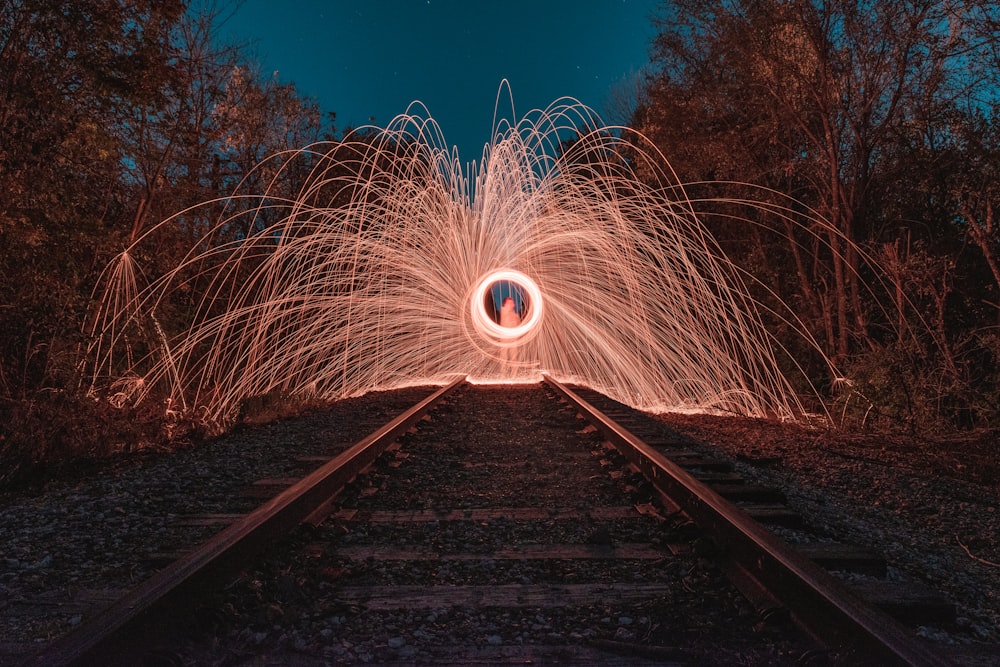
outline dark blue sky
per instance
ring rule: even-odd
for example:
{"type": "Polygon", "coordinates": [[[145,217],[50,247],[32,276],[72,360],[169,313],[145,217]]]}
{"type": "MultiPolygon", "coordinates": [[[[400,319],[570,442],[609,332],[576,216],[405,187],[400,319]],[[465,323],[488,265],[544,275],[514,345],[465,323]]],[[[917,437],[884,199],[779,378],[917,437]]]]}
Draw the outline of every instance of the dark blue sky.
{"type": "Polygon", "coordinates": [[[353,0],[247,0],[221,27],[221,37],[252,45],[266,72],[277,70],[283,82],[293,81],[300,93],[316,98],[324,111],[336,111],[338,128],[367,124],[372,116],[376,125],[383,126],[415,100],[422,101],[442,128],[447,144],[458,144],[462,162],[478,160],[490,137],[498,88],[503,79],[510,81],[516,114],[519,118],[532,108],[544,108],[561,96],[573,97],[597,110],[610,123],[621,122],[609,101],[609,90],[619,82],[635,76],[648,62],[648,48],[654,32],[650,19],[657,0],[353,0]]]}

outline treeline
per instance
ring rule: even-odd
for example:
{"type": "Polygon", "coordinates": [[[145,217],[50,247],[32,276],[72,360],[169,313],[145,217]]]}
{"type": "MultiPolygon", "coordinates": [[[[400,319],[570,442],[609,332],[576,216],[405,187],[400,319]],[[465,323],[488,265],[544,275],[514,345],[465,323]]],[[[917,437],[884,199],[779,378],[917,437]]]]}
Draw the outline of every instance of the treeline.
{"type": "MultiPolygon", "coordinates": [[[[840,388],[842,415],[919,429],[990,426],[1000,415],[1000,234],[994,221],[1000,163],[1000,9],[985,0],[971,1],[674,0],[660,5],[650,75],[631,123],[656,144],[710,216],[705,219],[729,256],[754,278],[759,302],[779,313],[785,303],[841,371],[835,378],[778,318],[773,327],[790,353],[832,392],[840,388]],[[741,182],[769,188],[777,207],[796,201],[794,214],[813,223],[799,227],[771,214],[747,223],[745,208],[725,204],[748,194],[741,182]]],[[[114,449],[117,443],[156,438],[156,415],[120,419],[86,396],[79,365],[91,295],[107,262],[163,219],[198,203],[225,199],[241,181],[245,191],[295,192],[302,175],[280,167],[280,159],[254,169],[269,154],[337,136],[332,115],[261,69],[243,50],[217,41],[218,11],[193,12],[183,0],[10,0],[0,4],[0,461],[114,449]],[[150,432],[125,436],[115,430],[149,427],[150,432]]],[[[157,232],[154,256],[138,258],[152,273],[175,264],[209,225],[213,207],[200,205],[157,232]]]]}
{"type": "MultiPolygon", "coordinates": [[[[787,196],[798,202],[794,215],[819,214],[811,223],[800,227],[772,214],[747,223],[726,217],[737,208],[718,202],[709,223],[729,256],[759,281],[758,299],[766,305],[787,304],[841,371],[826,384],[841,399],[838,415],[918,429],[995,426],[1000,413],[1000,227],[995,219],[1000,188],[1000,9],[995,2],[936,0],[782,0],[728,1],[672,0],[660,6],[650,74],[631,124],[652,139],[686,183],[692,198],[741,198],[749,193],[743,182],[770,188],[774,206],[788,206],[787,196]]],[[[783,342],[808,364],[809,354],[791,335],[783,342]]]]}
{"type": "MultiPolygon", "coordinates": [[[[78,366],[90,299],[101,271],[111,258],[161,220],[196,203],[226,197],[243,178],[267,180],[278,194],[282,177],[294,188],[294,175],[253,168],[267,155],[334,136],[333,114],[323,115],[316,102],[299,94],[293,85],[261,73],[258,65],[238,46],[224,46],[213,33],[224,18],[216,9],[193,11],[182,0],[9,0],[0,4],[0,458],[13,467],[19,457],[40,458],[71,450],[78,453],[113,448],[115,443],[140,438],[111,432],[123,428],[152,428],[142,438],[156,437],[154,420],[112,418],[99,404],[84,397],[78,366]]],[[[177,219],[177,225],[157,241],[155,256],[142,258],[144,265],[158,270],[189,250],[210,214],[203,208],[177,219]]]]}

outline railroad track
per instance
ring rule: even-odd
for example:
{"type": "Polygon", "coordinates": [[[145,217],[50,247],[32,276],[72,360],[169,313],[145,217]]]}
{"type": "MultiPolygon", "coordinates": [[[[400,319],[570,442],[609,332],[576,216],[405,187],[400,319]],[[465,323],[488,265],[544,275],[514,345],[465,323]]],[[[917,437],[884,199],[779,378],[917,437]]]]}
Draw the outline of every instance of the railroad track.
{"type": "Polygon", "coordinates": [[[757,521],[791,525],[795,515],[775,504],[774,491],[743,484],[728,465],[692,448],[694,443],[662,429],[637,437],[649,424],[633,411],[550,381],[543,387],[487,388],[451,384],[298,481],[269,480],[289,485],[249,515],[217,518],[233,522],[200,547],[180,558],[34,658],[30,664],[136,664],[153,659],[175,664],[216,663],[267,656],[279,665],[294,656],[297,664],[353,661],[447,663],[554,661],[599,664],[731,664],[735,662],[794,664],[810,657],[817,664],[946,664],[897,620],[861,598],[811,560],[810,555],[835,567],[873,568],[872,561],[847,550],[794,551],[757,521]],[[737,594],[719,572],[727,571],[743,593],[737,594]]]}

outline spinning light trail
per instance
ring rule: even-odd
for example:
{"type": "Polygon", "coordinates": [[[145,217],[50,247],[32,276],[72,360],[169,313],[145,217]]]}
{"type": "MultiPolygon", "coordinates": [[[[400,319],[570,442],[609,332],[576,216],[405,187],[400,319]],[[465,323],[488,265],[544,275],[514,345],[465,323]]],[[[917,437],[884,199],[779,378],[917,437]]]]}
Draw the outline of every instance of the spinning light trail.
{"type": "Polygon", "coordinates": [[[432,119],[408,114],[339,143],[321,143],[277,156],[257,169],[271,179],[262,191],[248,192],[249,179],[225,202],[210,202],[163,221],[121,254],[106,272],[96,314],[90,355],[94,384],[117,403],[167,399],[170,407],[217,427],[233,421],[245,399],[275,391],[332,399],[419,383],[443,383],[460,373],[475,381],[535,381],[545,371],[558,379],[583,383],[643,409],[713,408],[744,414],[792,417],[802,410],[789,383],[776,366],[775,349],[739,276],[703,228],[682,188],[657,166],[667,162],[639,139],[618,139],[586,106],[564,99],[513,124],[499,123],[480,161],[461,166],[432,119]],[[172,229],[191,229],[197,220],[208,220],[186,258],[143,286],[136,260],[155,239],[172,229]],[[501,286],[517,292],[522,319],[518,327],[501,326],[493,296],[501,286]],[[289,196],[277,184],[297,169],[301,189],[289,196]]]}

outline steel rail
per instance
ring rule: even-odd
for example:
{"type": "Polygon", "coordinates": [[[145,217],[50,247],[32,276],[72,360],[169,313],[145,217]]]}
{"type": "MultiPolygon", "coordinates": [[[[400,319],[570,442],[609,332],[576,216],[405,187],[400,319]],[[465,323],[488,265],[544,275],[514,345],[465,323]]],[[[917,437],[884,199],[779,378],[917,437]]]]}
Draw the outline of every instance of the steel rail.
{"type": "Polygon", "coordinates": [[[464,378],[459,378],[431,395],[335,457],[252,512],[239,519],[190,553],[159,571],[122,598],[52,644],[25,664],[55,666],[86,664],[105,665],[125,664],[131,651],[149,638],[143,630],[153,618],[166,618],[160,614],[183,612],[191,603],[203,597],[206,591],[226,583],[247,564],[247,560],[270,543],[284,535],[338,493],[358,474],[370,466],[380,454],[439,402],[464,382],[464,378]]]}
{"type": "Polygon", "coordinates": [[[739,508],[696,479],[685,470],[597,409],[566,386],[547,376],[545,380],[577,409],[634,465],[663,493],[674,500],[724,553],[729,558],[788,609],[796,623],[826,646],[851,649],[874,664],[924,666],[940,666],[952,664],[920,643],[895,619],[862,600],[822,568],[794,550],[739,508]]]}

